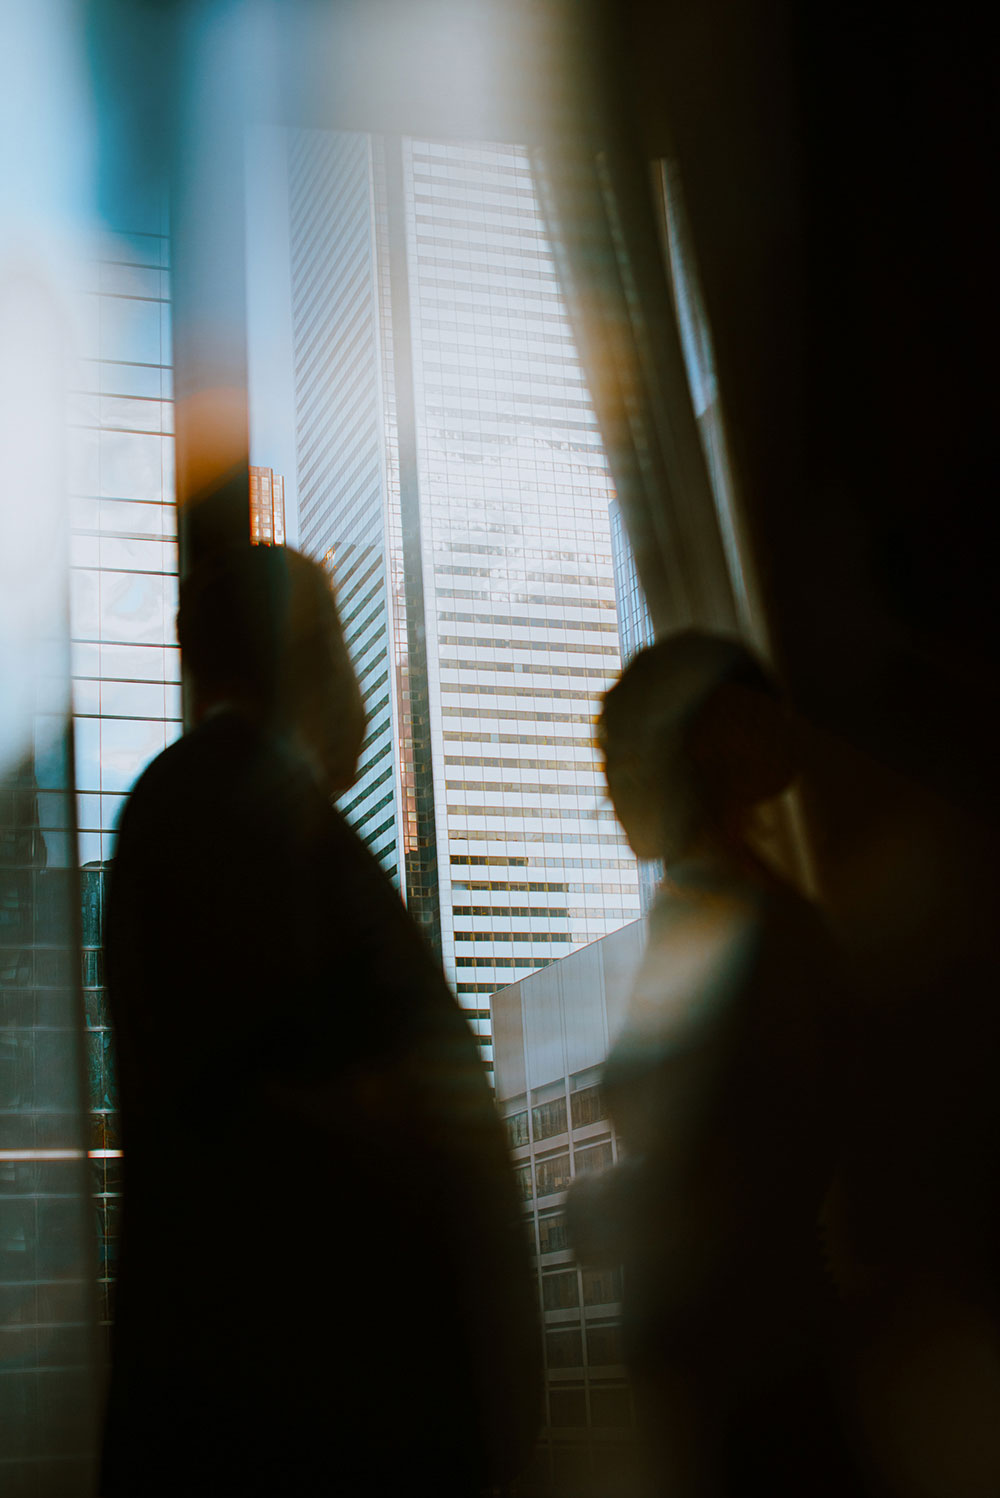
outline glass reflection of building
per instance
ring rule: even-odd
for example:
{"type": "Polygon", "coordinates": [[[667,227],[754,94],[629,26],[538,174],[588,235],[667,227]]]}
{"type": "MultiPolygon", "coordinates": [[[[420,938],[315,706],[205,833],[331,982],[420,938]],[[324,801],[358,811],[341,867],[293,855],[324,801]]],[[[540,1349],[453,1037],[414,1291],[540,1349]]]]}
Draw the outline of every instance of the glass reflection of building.
{"type": "Polygon", "coordinates": [[[378,141],[362,135],[298,132],[291,137],[289,168],[300,532],[303,549],[332,560],[344,623],[371,717],[361,776],[343,806],[434,939],[489,1058],[487,994],[639,915],[637,869],[603,800],[600,768],[592,740],[597,698],[620,668],[620,650],[609,514],[612,485],[525,155],[513,146],[378,141]]]}
{"type": "Polygon", "coordinates": [[[71,449],[72,533],[71,617],[74,732],[82,889],[83,975],[88,1034],[92,1159],[97,1198],[101,1273],[108,1319],[107,1293],[112,1276],[119,1188],[120,1154],[110,1032],[104,996],[101,946],[105,871],[113,850],[114,828],[127,792],[147,763],[181,732],[180,670],[175,623],[178,572],[173,464],[169,243],[164,206],[158,200],[132,212],[120,231],[106,237],[87,266],[80,388],[75,395],[71,449]]]}
{"type": "Polygon", "coordinates": [[[546,1417],[533,1462],[514,1487],[523,1498],[566,1492],[614,1492],[624,1498],[633,1491],[631,1398],[623,1362],[620,1322],[621,1269],[579,1266],[570,1247],[565,1224],[565,1195],[574,1177],[608,1168],[618,1160],[620,1146],[604,1106],[599,1082],[604,1059],[624,1015],[643,947],[643,925],[634,922],[496,993],[492,1000],[493,1048],[497,1103],[507,1125],[534,1260],[545,1357],[546,1417]]]}

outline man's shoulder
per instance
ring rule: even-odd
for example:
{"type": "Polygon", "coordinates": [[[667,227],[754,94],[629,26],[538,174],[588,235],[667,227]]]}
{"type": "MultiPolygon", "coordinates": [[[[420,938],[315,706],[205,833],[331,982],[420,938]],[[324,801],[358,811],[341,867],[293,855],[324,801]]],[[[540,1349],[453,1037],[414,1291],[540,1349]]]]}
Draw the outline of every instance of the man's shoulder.
{"type": "Polygon", "coordinates": [[[273,824],[289,823],[294,806],[296,823],[315,821],[318,812],[312,801],[319,799],[299,765],[250,721],[228,712],[204,721],[170,745],[150,763],[135,784],[124,809],[119,834],[126,837],[131,830],[156,824],[168,837],[194,824],[252,823],[261,836],[273,824]]]}
{"type": "Polygon", "coordinates": [[[130,792],[128,803],[130,809],[152,806],[165,798],[173,800],[206,780],[226,777],[238,772],[241,761],[249,757],[251,746],[249,736],[237,723],[217,719],[206,722],[185,733],[169,745],[147,765],[130,792]]]}

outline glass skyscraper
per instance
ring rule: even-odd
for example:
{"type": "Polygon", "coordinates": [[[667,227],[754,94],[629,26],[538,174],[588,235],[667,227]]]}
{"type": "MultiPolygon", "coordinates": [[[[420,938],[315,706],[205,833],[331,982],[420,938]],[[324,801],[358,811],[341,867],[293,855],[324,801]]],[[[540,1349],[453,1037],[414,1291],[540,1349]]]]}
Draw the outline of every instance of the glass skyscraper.
{"type": "Polygon", "coordinates": [[[92,1164],[97,1205],[104,1321],[108,1321],[120,1185],[120,1145],[111,1033],[105,1002],[102,945],[105,870],[112,855],[115,824],[128,791],[147,763],[181,732],[180,666],[175,631],[178,574],[174,483],[169,246],[164,203],[157,199],[131,214],[121,233],[107,236],[86,266],[85,321],[72,433],[72,538],[71,615],[74,732],[82,892],[83,979],[87,1029],[92,1164]]]}
{"type": "Polygon", "coordinates": [[[299,132],[290,139],[289,188],[301,544],[333,569],[346,632],[371,719],[360,779],[342,805],[427,929],[489,1056],[488,994],[636,917],[640,910],[637,868],[606,804],[592,728],[600,694],[617,674],[621,661],[609,509],[613,488],[525,154],[515,146],[406,140],[387,144],[363,135],[299,132]]]}
{"type": "Polygon", "coordinates": [[[74,715],[81,856],[84,864],[110,858],[113,829],[125,795],[147,762],[180,733],[180,660],[175,635],[177,591],[176,503],[174,493],[168,239],[160,217],[143,230],[109,238],[90,269],[89,314],[74,432],[72,612],[74,715]]]}

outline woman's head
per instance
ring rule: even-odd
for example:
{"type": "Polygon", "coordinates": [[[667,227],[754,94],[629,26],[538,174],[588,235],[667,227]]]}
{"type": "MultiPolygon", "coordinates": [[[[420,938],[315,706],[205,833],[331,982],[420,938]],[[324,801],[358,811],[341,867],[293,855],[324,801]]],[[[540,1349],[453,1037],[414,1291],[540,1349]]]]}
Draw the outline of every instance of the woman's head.
{"type": "Polygon", "coordinates": [[[787,788],[795,773],[787,716],[775,683],[753,655],[736,639],[688,629],[639,652],[605,696],[598,728],[612,803],[633,848],[640,857],[677,858],[707,836],[740,837],[750,809],[787,788]]]}
{"type": "Polygon", "coordinates": [[[331,795],[341,794],[354,780],[366,720],[357,681],[346,649],[329,578],[319,565],[290,548],[246,545],[233,546],[204,561],[181,586],[177,626],[184,662],[194,687],[196,710],[199,716],[216,704],[231,703],[303,743],[331,795]]]}

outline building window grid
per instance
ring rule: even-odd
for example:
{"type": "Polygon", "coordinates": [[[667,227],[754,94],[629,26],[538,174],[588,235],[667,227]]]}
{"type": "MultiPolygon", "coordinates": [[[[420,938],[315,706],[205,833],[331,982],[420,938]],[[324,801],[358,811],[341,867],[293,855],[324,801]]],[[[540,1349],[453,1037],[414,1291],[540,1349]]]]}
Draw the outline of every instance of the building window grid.
{"type": "Polygon", "coordinates": [[[113,842],[113,829],[128,789],[147,761],[180,733],[179,654],[173,634],[177,569],[175,497],[173,491],[173,381],[170,367],[169,242],[163,234],[116,236],[103,242],[96,268],[90,346],[79,363],[81,388],[73,399],[71,497],[71,639],[82,909],[82,981],[87,1045],[91,1164],[98,1233],[100,1320],[110,1325],[121,1188],[121,1154],[113,1048],[104,988],[102,938],[105,873],[113,842]]]}
{"type": "Polygon", "coordinates": [[[624,1439],[632,1424],[631,1398],[620,1356],[612,1362],[594,1360],[593,1352],[620,1341],[619,1301],[588,1302],[588,1287],[609,1285],[620,1294],[620,1271],[596,1275],[574,1264],[568,1247],[543,1248],[543,1223],[554,1223],[553,1209],[565,1198],[565,1190],[542,1198],[537,1186],[539,1164],[566,1154],[570,1181],[583,1171],[579,1157],[604,1145],[611,1164],[620,1156],[615,1126],[606,1117],[600,1090],[593,1077],[565,1077],[560,1093],[534,1104],[529,1096],[508,1104],[507,1125],[524,1203],[528,1210],[539,1305],[544,1335],[547,1422],[540,1437],[541,1448],[551,1450],[567,1427],[555,1420],[555,1410],[567,1389],[582,1393],[581,1419],[569,1427],[579,1429],[585,1442],[593,1442],[595,1432],[617,1431],[624,1439]],[[550,1357],[551,1338],[572,1339],[581,1359],[576,1364],[550,1357]],[[617,1413],[609,1423],[599,1418],[612,1410],[617,1413]],[[575,1280],[573,1295],[567,1294],[573,1276],[575,1280]],[[555,1133],[561,1120],[567,1127],[555,1133]]]}

